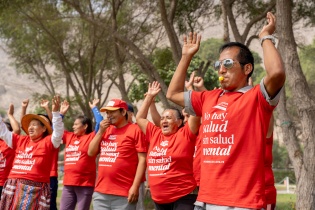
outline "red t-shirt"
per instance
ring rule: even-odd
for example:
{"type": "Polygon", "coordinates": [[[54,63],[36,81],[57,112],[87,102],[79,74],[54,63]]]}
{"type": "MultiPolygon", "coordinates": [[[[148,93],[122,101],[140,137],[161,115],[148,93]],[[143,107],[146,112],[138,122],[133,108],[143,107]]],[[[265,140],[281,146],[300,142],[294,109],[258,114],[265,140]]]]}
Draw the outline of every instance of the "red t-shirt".
{"type": "Polygon", "coordinates": [[[192,106],[197,116],[202,116],[202,129],[200,134],[202,151],[201,162],[201,174],[199,194],[197,200],[203,202],[216,205],[250,208],[260,208],[264,207],[265,201],[265,195],[264,188],[265,184],[264,175],[264,164],[265,142],[270,118],[274,107],[269,104],[264,97],[258,85],[244,93],[238,92],[227,92],[220,96],[223,90],[217,90],[201,92],[197,92],[193,91],[191,97],[192,106]]]}
{"type": "Polygon", "coordinates": [[[194,176],[197,186],[200,186],[200,174],[201,172],[200,173],[201,168],[200,170],[201,158],[201,141],[199,136],[197,136],[195,147],[195,150],[193,164],[193,172],[194,176]]]}
{"type": "Polygon", "coordinates": [[[135,124],[128,123],[127,125],[121,128],[117,128],[113,126],[108,127],[105,132],[100,143],[100,154],[98,166],[98,174],[96,184],[95,191],[100,193],[107,194],[122,196],[128,196],[129,190],[133,183],[135,176],[137,168],[138,162],[138,153],[146,153],[147,151],[146,143],[144,140],[144,135],[138,126],[135,124]]]}
{"type": "Polygon", "coordinates": [[[277,194],[276,189],[274,185],[274,175],[272,169],[272,163],[273,159],[272,154],[273,138],[273,134],[270,138],[266,138],[265,158],[265,189],[266,203],[269,204],[275,204],[276,202],[276,196],[277,194]]]}
{"type": "Polygon", "coordinates": [[[64,163],[64,176],[63,183],[64,185],[79,186],[94,186],[96,177],[96,156],[92,157],[88,156],[88,151],[89,145],[95,135],[95,132],[92,132],[89,134],[81,136],[77,136],[72,132],[65,131],[63,137],[63,143],[65,144],[64,163]]]}
{"type": "Polygon", "coordinates": [[[15,156],[15,152],[12,148],[8,147],[6,143],[2,140],[0,138],[0,186],[3,186],[8,177],[9,174],[12,167],[14,158],[15,156]]]}
{"type": "Polygon", "coordinates": [[[41,182],[50,183],[50,174],[53,157],[57,149],[53,145],[51,141],[51,134],[42,139],[37,142],[31,141],[29,136],[20,136],[16,134],[12,134],[13,149],[15,150],[16,154],[11,171],[8,178],[19,178],[31,180],[37,182],[41,182]]]}
{"type": "Polygon", "coordinates": [[[148,139],[150,144],[147,157],[147,163],[148,177],[150,185],[150,190],[152,198],[156,203],[171,203],[192,192],[196,188],[196,183],[193,174],[193,158],[195,147],[196,136],[190,130],[188,123],[183,127],[179,129],[176,133],[169,136],[164,136],[160,128],[149,122],[146,129],[146,139],[148,139]]]}

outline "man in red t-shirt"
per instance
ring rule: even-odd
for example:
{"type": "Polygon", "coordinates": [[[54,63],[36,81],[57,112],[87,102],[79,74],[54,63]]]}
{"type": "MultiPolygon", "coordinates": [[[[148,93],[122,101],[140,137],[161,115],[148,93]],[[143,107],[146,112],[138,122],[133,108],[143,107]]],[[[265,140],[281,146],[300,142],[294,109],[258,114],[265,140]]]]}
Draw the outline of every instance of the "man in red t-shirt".
{"type": "Polygon", "coordinates": [[[264,26],[259,35],[263,49],[266,74],[260,84],[253,87],[248,86],[248,79],[254,70],[254,60],[251,52],[245,45],[235,42],[224,44],[220,49],[220,59],[214,63],[214,67],[218,72],[222,89],[200,92],[192,91],[184,92],[184,86],[187,69],[194,54],[198,51],[200,43],[200,36],[190,33],[189,38],[185,37],[181,60],[172,78],[167,94],[167,98],[182,106],[191,114],[202,117],[202,132],[200,133],[202,154],[201,159],[201,173],[199,193],[196,204],[196,209],[233,209],[237,208],[250,209],[260,209],[265,207],[264,176],[264,161],[265,143],[269,122],[272,112],[279,100],[280,93],[285,81],[285,73],[281,57],[274,45],[274,38],[271,34],[275,31],[275,18],[272,13],[267,13],[268,24],[264,26]]]}
{"type": "Polygon", "coordinates": [[[139,187],[142,181],[146,167],[146,156],[147,148],[144,139],[144,135],[136,124],[128,123],[128,116],[127,112],[128,108],[126,102],[119,99],[111,99],[105,107],[101,108],[100,112],[106,112],[107,118],[101,121],[99,130],[93,139],[90,143],[88,151],[88,156],[94,156],[99,153],[100,155],[98,165],[98,174],[95,188],[93,196],[93,207],[96,209],[135,209],[139,194],[139,187]]]}

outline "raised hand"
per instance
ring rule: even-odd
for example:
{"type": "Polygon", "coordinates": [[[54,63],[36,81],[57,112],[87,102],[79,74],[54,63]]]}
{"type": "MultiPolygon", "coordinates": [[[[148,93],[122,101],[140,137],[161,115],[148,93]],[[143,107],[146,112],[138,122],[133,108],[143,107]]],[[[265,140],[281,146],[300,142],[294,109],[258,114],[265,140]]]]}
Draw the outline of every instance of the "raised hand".
{"type": "Polygon", "coordinates": [[[205,91],[207,90],[205,86],[204,85],[204,79],[202,77],[198,76],[194,78],[194,82],[193,84],[197,91],[205,91]]]}
{"type": "Polygon", "coordinates": [[[188,90],[193,90],[193,86],[195,74],[195,71],[193,71],[190,76],[189,80],[187,81],[185,81],[185,88],[188,90]]]}
{"type": "Polygon", "coordinates": [[[14,112],[14,106],[11,102],[7,111],[7,115],[9,116],[13,116],[14,112]]]}
{"type": "Polygon", "coordinates": [[[45,99],[42,99],[40,102],[40,106],[45,109],[49,108],[49,101],[45,99]]]}
{"type": "Polygon", "coordinates": [[[65,100],[61,103],[60,110],[60,114],[65,115],[70,107],[70,105],[68,101],[66,100],[65,100]]]}
{"type": "Polygon", "coordinates": [[[201,35],[197,35],[197,34],[195,31],[194,33],[190,32],[188,36],[189,37],[185,36],[183,38],[183,42],[182,55],[187,55],[192,57],[199,49],[201,37],[201,35]]]}
{"type": "Polygon", "coordinates": [[[146,95],[149,96],[155,97],[160,91],[161,90],[160,83],[159,83],[156,81],[152,82],[154,83],[149,83],[148,91],[147,91],[146,95]]]}
{"type": "Polygon", "coordinates": [[[24,99],[21,104],[22,108],[26,108],[25,109],[27,108],[29,103],[29,99],[24,99]]]}
{"type": "Polygon", "coordinates": [[[59,111],[60,103],[60,97],[61,96],[57,95],[53,97],[52,102],[52,112],[56,112],[59,111]]]}
{"type": "Polygon", "coordinates": [[[96,107],[100,100],[98,99],[93,99],[92,103],[90,102],[89,101],[89,105],[91,109],[95,107],[96,107]]]}
{"type": "Polygon", "coordinates": [[[259,34],[259,38],[263,38],[262,37],[267,35],[271,35],[275,32],[276,26],[275,28],[276,23],[276,19],[274,15],[270,12],[268,12],[266,17],[267,19],[267,25],[264,25],[260,33],[259,34]]]}

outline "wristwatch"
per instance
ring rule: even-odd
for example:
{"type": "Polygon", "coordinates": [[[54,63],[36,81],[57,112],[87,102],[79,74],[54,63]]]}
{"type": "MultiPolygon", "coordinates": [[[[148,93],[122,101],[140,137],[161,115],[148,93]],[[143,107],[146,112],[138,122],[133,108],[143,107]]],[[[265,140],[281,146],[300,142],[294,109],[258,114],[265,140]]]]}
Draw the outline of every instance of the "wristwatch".
{"type": "Polygon", "coordinates": [[[261,47],[263,43],[266,39],[267,39],[271,40],[274,45],[276,44],[275,39],[276,38],[272,35],[267,35],[263,37],[260,39],[261,47]]]}

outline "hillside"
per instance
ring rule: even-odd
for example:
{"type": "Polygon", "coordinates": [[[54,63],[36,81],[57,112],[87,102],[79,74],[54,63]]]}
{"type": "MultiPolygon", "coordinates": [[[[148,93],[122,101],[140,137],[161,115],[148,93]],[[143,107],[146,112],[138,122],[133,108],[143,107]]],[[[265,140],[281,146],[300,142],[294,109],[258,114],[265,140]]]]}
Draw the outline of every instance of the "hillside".
{"type": "MultiPolygon", "coordinates": [[[[15,69],[10,64],[10,60],[5,52],[0,48],[0,105],[0,110],[7,110],[9,103],[13,103],[16,109],[16,113],[19,113],[20,109],[20,105],[23,99],[27,98],[31,98],[32,93],[34,93],[41,89],[40,85],[36,83],[30,79],[28,79],[27,75],[17,74],[15,69]]],[[[30,104],[31,109],[32,104],[30,104]]]]}

